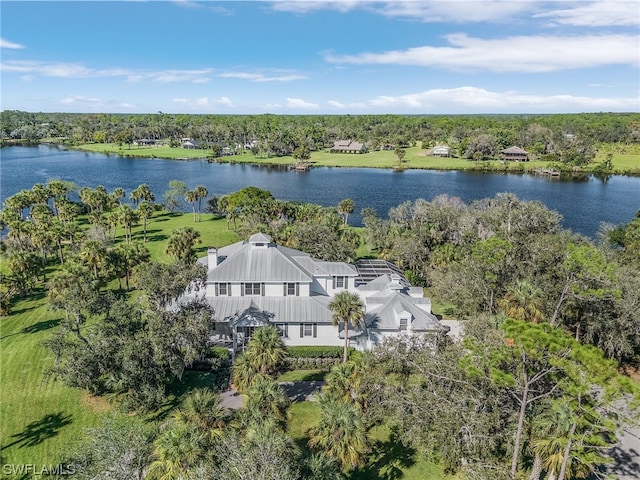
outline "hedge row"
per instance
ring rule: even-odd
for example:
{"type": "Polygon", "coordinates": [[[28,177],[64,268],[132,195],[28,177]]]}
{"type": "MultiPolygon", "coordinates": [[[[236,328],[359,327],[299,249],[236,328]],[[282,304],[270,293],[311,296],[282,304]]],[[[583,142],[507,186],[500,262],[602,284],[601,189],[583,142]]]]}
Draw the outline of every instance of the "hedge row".
{"type": "MultiPolygon", "coordinates": [[[[339,346],[291,346],[287,348],[289,356],[295,358],[326,358],[341,359],[343,355],[343,347],[339,346]]],[[[349,354],[353,349],[354,348],[349,348],[349,354]]]]}

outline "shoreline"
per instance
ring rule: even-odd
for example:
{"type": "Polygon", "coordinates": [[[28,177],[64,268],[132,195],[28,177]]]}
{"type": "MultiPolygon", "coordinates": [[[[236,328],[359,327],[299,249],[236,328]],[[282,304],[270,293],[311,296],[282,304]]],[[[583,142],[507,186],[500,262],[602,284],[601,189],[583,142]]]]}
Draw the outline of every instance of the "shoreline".
{"type": "MultiPolygon", "coordinates": [[[[615,168],[608,170],[597,168],[601,164],[596,161],[592,162],[587,169],[576,167],[568,167],[543,161],[532,160],[525,162],[506,162],[495,159],[487,159],[476,162],[472,160],[455,157],[444,158],[427,156],[420,147],[411,147],[407,149],[406,161],[398,164],[391,151],[373,152],[359,155],[349,154],[331,154],[325,151],[312,152],[312,158],[304,163],[305,167],[304,172],[317,167],[384,169],[400,172],[410,170],[457,171],[472,173],[506,174],[546,176],[553,178],[569,178],[594,176],[602,178],[613,176],[640,177],[640,155],[629,155],[626,164],[631,168],[615,168]]],[[[51,147],[134,159],[138,158],[183,161],[205,160],[210,163],[244,164],[257,166],[296,169],[297,162],[291,156],[279,157],[259,158],[250,153],[217,157],[208,156],[205,151],[179,148],[161,147],[118,147],[112,144],[90,144],[71,146],[56,142],[41,142],[36,145],[47,145],[51,147]]],[[[14,146],[28,146],[21,143],[14,146]]]]}

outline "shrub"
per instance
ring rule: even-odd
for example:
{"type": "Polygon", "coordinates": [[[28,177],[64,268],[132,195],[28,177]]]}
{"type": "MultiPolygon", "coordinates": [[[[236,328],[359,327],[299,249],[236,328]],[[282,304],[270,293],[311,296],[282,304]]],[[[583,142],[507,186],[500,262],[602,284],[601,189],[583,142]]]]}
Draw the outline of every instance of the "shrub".
{"type": "Polygon", "coordinates": [[[290,357],[297,358],[342,358],[343,351],[343,347],[339,346],[293,346],[287,348],[290,357]]]}

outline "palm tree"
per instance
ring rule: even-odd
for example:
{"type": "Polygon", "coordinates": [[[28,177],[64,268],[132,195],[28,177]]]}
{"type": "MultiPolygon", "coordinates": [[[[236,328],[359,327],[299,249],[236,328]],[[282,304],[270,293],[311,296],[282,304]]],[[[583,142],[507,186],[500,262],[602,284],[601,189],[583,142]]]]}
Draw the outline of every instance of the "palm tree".
{"type": "Polygon", "coordinates": [[[288,409],[291,403],[287,395],[281,387],[273,381],[265,378],[262,378],[252,385],[247,391],[246,407],[249,419],[251,424],[260,424],[266,418],[270,418],[274,420],[277,427],[285,432],[288,419],[288,409]]]}
{"type": "Polygon", "coordinates": [[[194,222],[197,222],[197,218],[196,214],[195,203],[197,200],[197,195],[195,191],[193,190],[188,190],[184,195],[184,200],[191,205],[194,218],[194,222]]]}
{"type": "Polygon", "coordinates": [[[154,442],[153,454],[155,459],[149,467],[149,478],[159,480],[177,480],[183,478],[190,468],[196,465],[206,452],[205,447],[205,435],[197,429],[195,425],[174,422],[167,425],[154,442]]]}
{"type": "Polygon", "coordinates": [[[140,201],[145,200],[143,201],[153,202],[155,199],[155,197],[147,184],[141,184],[131,192],[129,197],[134,203],[137,206],[140,201]]]}
{"type": "Polygon", "coordinates": [[[343,200],[338,204],[337,211],[343,216],[344,220],[344,224],[347,225],[348,223],[348,218],[349,214],[353,212],[355,208],[355,205],[353,200],[349,198],[343,200]]]}
{"type": "Polygon", "coordinates": [[[152,216],[155,211],[155,208],[153,204],[145,200],[146,201],[141,201],[136,210],[138,217],[143,220],[143,242],[146,243],[147,241],[147,222],[152,216]]]}
{"type": "Polygon", "coordinates": [[[334,365],[325,380],[325,385],[322,393],[333,399],[352,403],[361,409],[364,405],[364,400],[361,385],[363,377],[364,371],[361,365],[349,360],[348,362],[334,365]]]}
{"type": "Polygon", "coordinates": [[[255,370],[264,375],[273,375],[282,365],[288,355],[279,330],[274,325],[268,325],[259,328],[254,331],[245,353],[249,361],[255,370]]]}
{"type": "Polygon", "coordinates": [[[257,371],[248,357],[244,353],[236,358],[232,368],[232,381],[233,385],[239,393],[245,393],[255,383],[263,379],[271,380],[270,378],[257,371]]]}
{"type": "Polygon", "coordinates": [[[124,226],[125,232],[125,239],[127,243],[130,243],[132,239],[132,227],[137,219],[137,214],[127,203],[118,208],[117,212],[118,214],[119,222],[124,226]]]}
{"type": "Polygon", "coordinates": [[[527,280],[520,280],[509,287],[505,296],[499,303],[500,307],[503,308],[506,315],[513,319],[537,323],[544,321],[544,314],[542,310],[544,303],[544,298],[542,290],[538,288],[527,280]]]}
{"type": "Polygon", "coordinates": [[[198,221],[200,221],[201,212],[202,206],[202,200],[206,198],[208,195],[208,190],[202,185],[197,185],[194,191],[196,195],[196,198],[198,202],[198,221]]]}
{"type": "Polygon", "coordinates": [[[117,267],[119,278],[121,274],[125,276],[126,286],[128,291],[130,287],[130,283],[129,283],[132,271],[134,267],[146,261],[150,258],[150,254],[148,250],[141,242],[137,241],[138,242],[119,244],[112,250],[115,256],[112,260],[118,268],[117,267]]]}
{"type": "Polygon", "coordinates": [[[82,249],[80,253],[80,257],[87,266],[93,271],[94,277],[97,281],[99,278],[98,269],[104,262],[107,257],[107,249],[103,243],[97,240],[88,240],[82,245],[82,249]]]}
{"type": "Polygon", "coordinates": [[[329,308],[333,313],[333,324],[338,326],[342,323],[344,330],[344,344],[343,363],[347,363],[347,357],[349,341],[349,327],[359,328],[363,325],[364,317],[364,306],[358,294],[350,292],[345,290],[340,292],[334,296],[333,300],[329,303],[329,308]]]}
{"type": "Polygon", "coordinates": [[[322,452],[339,463],[342,469],[346,471],[358,467],[364,463],[365,455],[369,448],[369,444],[364,423],[360,413],[354,405],[339,401],[333,401],[320,394],[318,401],[321,411],[321,419],[317,426],[313,427],[309,433],[310,437],[309,446],[322,452]]]}
{"type": "Polygon", "coordinates": [[[189,227],[182,227],[173,231],[171,236],[168,241],[166,249],[166,253],[177,260],[183,262],[187,262],[192,260],[194,256],[193,247],[197,244],[201,243],[200,237],[200,233],[189,227]]]}
{"type": "Polygon", "coordinates": [[[226,422],[226,410],[221,404],[221,399],[218,394],[207,388],[193,390],[185,399],[181,407],[173,416],[174,420],[180,423],[194,425],[201,432],[209,436],[211,441],[220,437],[226,422]]]}

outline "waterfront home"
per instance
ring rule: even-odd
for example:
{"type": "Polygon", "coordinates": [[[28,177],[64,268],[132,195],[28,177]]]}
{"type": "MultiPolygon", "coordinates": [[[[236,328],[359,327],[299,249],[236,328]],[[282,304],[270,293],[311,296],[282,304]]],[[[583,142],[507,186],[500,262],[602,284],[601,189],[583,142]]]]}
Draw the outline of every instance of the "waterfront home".
{"type": "Polygon", "coordinates": [[[439,145],[441,146],[436,146],[432,149],[430,154],[431,156],[446,157],[450,157],[451,155],[450,147],[449,146],[439,145]]]}
{"type": "Polygon", "coordinates": [[[208,269],[205,297],[214,310],[215,338],[227,342],[234,352],[243,348],[256,328],[270,324],[278,328],[286,345],[305,345],[340,346],[344,344],[343,325],[334,326],[329,304],[336,293],[346,290],[360,295],[365,307],[364,328],[349,328],[349,342],[351,346],[361,350],[369,349],[386,337],[414,333],[427,334],[435,337],[448,331],[431,312],[431,300],[424,297],[422,288],[412,287],[403,276],[391,270],[365,282],[372,269],[360,272],[357,266],[342,262],[328,262],[311,257],[308,253],[275,244],[268,235],[258,233],[243,241],[225,247],[209,249],[207,256],[198,260],[208,269]]]}
{"type": "Polygon", "coordinates": [[[502,160],[515,161],[529,161],[529,155],[526,151],[521,148],[516,146],[513,146],[506,149],[502,150],[500,156],[502,160]]]}
{"type": "Polygon", "coordinates": [[[367,153],[367,147],[362,143],[349,140],[336,140],[330,150],[330,153],[353,153],[358,154],[367,153]]]}

